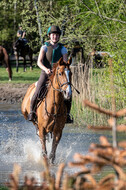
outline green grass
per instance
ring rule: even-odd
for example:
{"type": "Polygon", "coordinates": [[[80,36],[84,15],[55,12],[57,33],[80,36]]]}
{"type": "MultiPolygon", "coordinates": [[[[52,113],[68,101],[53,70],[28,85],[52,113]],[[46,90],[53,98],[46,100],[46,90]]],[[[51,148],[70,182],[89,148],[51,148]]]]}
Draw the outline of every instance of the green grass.
{"type": "MultiPolygon", "coordinates": [[[[30,67],[27,67],[27,71],[25,72],[23,71],[23,67],[19,67],[19,71],[17,73],[16,71],[16,67],[12,67],[12,70],[13,74],[11,83],[20,83],[31,84],[36,81],[37,81],[40,75],[41,71],[41,69],[38,69],[40,68],[34,66],[32,71],[30,71],[30,67]]],[[[4,67],[0,67],[0,82],[3,83],[10,83],[9,81],[8,74],[5,68],[4,67]]]]}
{"type": "Polygon", "coordinates": [[[0,186],[0,190],[8,190],[8,188],[4,186],[0,186]]]}

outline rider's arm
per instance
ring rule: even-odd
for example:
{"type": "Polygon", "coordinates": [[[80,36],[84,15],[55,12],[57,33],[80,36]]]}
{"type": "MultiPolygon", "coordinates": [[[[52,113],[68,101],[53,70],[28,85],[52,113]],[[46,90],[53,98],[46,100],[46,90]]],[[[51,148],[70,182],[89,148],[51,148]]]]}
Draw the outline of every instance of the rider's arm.
{"type": "Polygon", "coordinates": [[[24,32],[23,30],[22,38],[24,38],[26,34],[25,30],[24,32]]]}
{"type": "Polygon", "coordinates": [[[17,37],[21,37],[21,33],[20,35],[19,31],[17,31],[17,37]]]}
{"type": "Polygon", "coordinates": [[[50,69],[46,68],[43,64],[44,57],[46,52],[45,51],[43,47],[41,47],[40,52],[38,58],[37,65],[38,65],[40,69],[44,70],[47,74],[50,74],[51,70],[50,72],[50,69]]]}

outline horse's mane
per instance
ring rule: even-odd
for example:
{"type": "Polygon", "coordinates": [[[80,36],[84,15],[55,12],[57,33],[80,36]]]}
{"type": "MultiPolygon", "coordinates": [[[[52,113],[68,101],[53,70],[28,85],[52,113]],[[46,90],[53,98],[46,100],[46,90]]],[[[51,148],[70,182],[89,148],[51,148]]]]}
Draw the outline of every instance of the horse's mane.
{"type": "Polygon", "coordinates": [[[53,71],[51,75],[50,74],[49,80],[52,82],[55,75],[56,69],[58,65],[58,61],[56,64],[55,62],[52,69],[53,71]]]}
{"type": "Polygon", "coordinates": [[[54,63],[52,70],[53,71],[49,77],[49,80],[47,82],[47,94],[49,90],[53,81],[53,79],[55,75],[57,66],[58,66],[58,62],[56,63],[54,63]]]}
{"type": "MultiPolygon", "coordinates": [[[[47,83],[47,85],[48,87],[47,86],[48,92],[52,84],[54,77],[56,73],[56,68],[58,67],[60,59],[59,61],[53,64],[53,66],[52,71],[53,71],[49,77],[49,79],[47,83]]],[[[65,66],[68,65],[63,61],[63,62],[59,64],[65,66]]]]}

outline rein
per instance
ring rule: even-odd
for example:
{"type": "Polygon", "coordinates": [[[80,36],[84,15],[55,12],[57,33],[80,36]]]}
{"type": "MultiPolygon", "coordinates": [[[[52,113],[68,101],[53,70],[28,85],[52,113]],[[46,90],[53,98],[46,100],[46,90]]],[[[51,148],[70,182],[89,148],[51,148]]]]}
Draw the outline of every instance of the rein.
{"type": "Polygon", "coordinates": [[[58,69],[60,68],[57,68],[56,77],[57,83],[58,81],[59,89],[56,89],[53,85],[51,80],[49,79],[51,83],[52,89],[53,87],[53,93],[54,101],[53,105],[54,103],[54,114],[48,112],[47,108],[47,104],[46,97],[45,98],[45,109],[48,116],[53,116],[54,118],[54,122],[55,124],[55,120],[57,116],[61,116],[63,114],[58,114],[59,109],[60,107],[60,103],[57,111],[57,113],[55,113],[55,104],[56,106],[55,97],[55,91],[63,92],[63,90],[61,88],[62,86],[70,84],[70,82],[66,82],[62,84],[61,83],[59,80],[58,75],[58,69]]]}
{"type": "Polygon", "coordinates": [[[57,80],[59,88],[60,89],[55,88],[53,85],[51,80],[49,78],[52,88],[53,88],[53,92],[54,102],[53,101],[54,109],[54,114],[48,112],[47,108],[47,104],[46,97],[45,98],[45,110],[48,116],[52,116],[54,119],[54,123],[55,125],[56,118],[57,116],[61,116],[61,115],[65,114],[65,112],[62,114],[58,114],[58,112],[60,108],[61,104],[60,103],[56,114],[55,112],[56,112],[55,108],[56,104],[55,99],[55,91],[63,92],[63,90],[61,88],[64,86],[68,85],[73,86],[73,87],[79,95],[81,93],[74,87],[72,83],[67,81],[67,82],[61,84],[61,83],[58,76],[58,71],[59,67],[58,66],[56,73],[56,79],[54,80],[57,80]]]}
{"type": "MultiPolygon", "coordinates": [[[[66,86],[67,85],[71,85],[70,81],[69,83],[68,81],[62,84],[61,83],[59,80],[58,76],[58,72],[59,68],[58,66],[56,74],[57,78],[56,78],[59,86],[60,88],[64,86],[65,85],[66,86]]],[[[63,90],[62,89],[62,91],[63,91],[63,90]]]]}

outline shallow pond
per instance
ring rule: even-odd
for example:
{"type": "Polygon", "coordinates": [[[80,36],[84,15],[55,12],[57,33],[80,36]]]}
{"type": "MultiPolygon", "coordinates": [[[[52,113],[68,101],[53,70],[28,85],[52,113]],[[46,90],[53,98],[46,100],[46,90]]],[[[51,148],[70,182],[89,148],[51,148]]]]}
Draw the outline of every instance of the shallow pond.
{"type": "MultiPolygon", "coordinates": [[[[41,145],[34,126],[31,122],[25,120],[22,114],[21,115],[20,105],[8,105],[0,104],[0,184],[7,182],[9,178],[9,174],[12,173],[14,162],[20,165],[22,169],[21,178],[20,180],[23,181],[25,175],[30,177],[34,176],[39,182],[41,178],[40,175],[43,169],[42,160],[41,149],[41,145]]],[[[59,164],[63,162],[67,163],[72,160],[73,160],[73,156],[76,152],[80,153],[84,155],[88,152],[89,146],[91,142],[98,143],[99,141],[99,136],[102,134],[88,131],[83,126],[81,127],[70,125],[66,125],[64,129],[62,137],[57,149],[56,156],[56,160],[54,166],[51,166],[51,172],[55,173],[59,164]]],[[[50,151],[51,143],[51,138],[50,138],[46,148],[50,151]]],[[[109,137],[111,140],[111,133],[109,137]]],[[[72,170],[68,172],[73,172],[72,170]]]]}

